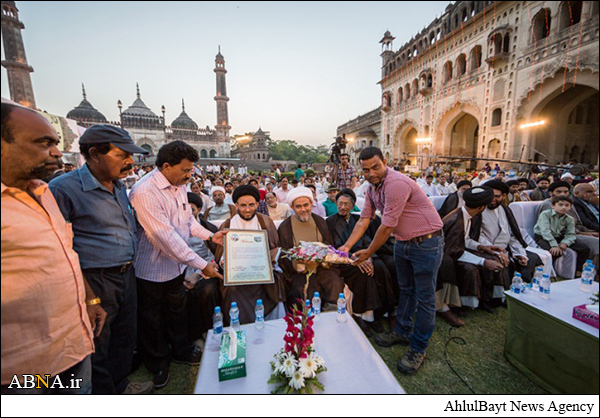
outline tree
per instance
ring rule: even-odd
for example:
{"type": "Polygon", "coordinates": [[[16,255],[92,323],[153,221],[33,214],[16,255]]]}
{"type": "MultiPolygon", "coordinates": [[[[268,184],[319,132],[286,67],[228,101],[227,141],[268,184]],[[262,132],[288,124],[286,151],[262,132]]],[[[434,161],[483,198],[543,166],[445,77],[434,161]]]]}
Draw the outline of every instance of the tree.
{"type": "Polygon", "coordinates": [[[298,163],[326,163],[329,157],[329,147],[322,145],[315,147],[307,145],[299,145],[296,141],[290,140],[285,140],[275,141],[271,140],[269,143],[270,156],[275,160],[292,160],[298,163]]]}

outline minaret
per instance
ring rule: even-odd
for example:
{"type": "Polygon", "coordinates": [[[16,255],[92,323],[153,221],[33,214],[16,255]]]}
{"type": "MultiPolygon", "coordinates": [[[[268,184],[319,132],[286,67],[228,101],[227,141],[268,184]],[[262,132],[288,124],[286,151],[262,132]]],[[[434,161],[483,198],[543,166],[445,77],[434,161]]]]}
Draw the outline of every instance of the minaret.
{"type": "Polygon", "coordinates": [[[219,45],[219,50],[215,61],[216,65],[214,71],[216,74],[216,94],[215,99],[217,106],[217,125],[215,126],[217,138],[217,140],[220,144],[221,151],[220,153],[222,157],[224,153],[228,154],[229,147],[228,145],[230,140],[229,137],[231,126],[229,126],[228,115],[228,104],[229,98],[227,97],[226,84],[226,75],[225,62],[224,58],[221,54],[219,45]],[[226,144],[227,144],[226,148],[221,148],[221,144],[226,144]]]}
{"type": "Polygon", "coordinates": [[[14,1],[2,1],[1,29],[4,47],[5,60],[0,63],[7,71],[8,80],[11,100],[31,108],[36,108],[36,106],[30,74],[34,71],[32,67],[28,65],[25,52],[21,31],[25,25],[19,20],[18,11],[14,1]]]}

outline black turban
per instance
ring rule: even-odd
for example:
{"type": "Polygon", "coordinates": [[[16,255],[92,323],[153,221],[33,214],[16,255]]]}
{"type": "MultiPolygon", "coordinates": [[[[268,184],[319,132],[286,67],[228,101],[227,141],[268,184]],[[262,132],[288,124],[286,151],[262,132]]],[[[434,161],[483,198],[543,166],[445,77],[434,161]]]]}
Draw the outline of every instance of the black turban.
{"type": "Polygon", "coordinates": [[[463,195],[463,198],[467,207],[473,209],[478,208],[483,206],[487,206],[491,203],[494,198],[494,194],[493,189],[489,188],[486,183],[486,186],[479,186],[466,190],[463,195]]]}
{"type": "Polygon", "coordinates": [[[570,189],[571,185],[565,181],[564,181],[560,180],[562,181],[557,181],[551,184],[548,189],[549,192],[553,192],[558,188],[563,187],[567,187],[565,188],[570,189]]]}
{"type": "Polygon", "coordinates": [[[354,190],[347,188],[343,188],[336,196],[336,202],[342,196],[346,196],[350,198],[355,204],[357,200],[356,195],[353,191],[354,190]]]}
{"type": "Polygon", "coordinates": [[[459,189],[464,186],[467,185],[470,187],[473,187],[471,182],[467,180],[462,180],[457,183],[457,188],[459,189]]]}
{"type": "Polygon", "coordinates": [[[202,199],[198,195],[194,193],[188,192],[187,194],[188,198],[188,202],[191,204],[195,204],[199,209],[202,209],[203,205],[202,199]]]}
{"type": "Polygon", "coordinates": [[[492,180],[485,183],[483,184],[486,186],[492,189],[501,191],[504,194],[508,194],[510,190],[508,185],[504,182],[500,180],[492,180]]]}
{"type": "Polygon", "coordinates": [[[238,199],[243,196],[251,196],[255,198],[256,202],[260,202],[260,195],[259,191],[256,187],[249,185],[243,185],[238,187],[233,191],[232,197],[233,203],[237,203],[238,199]]]}
{"type": "Polygon", "coordinates": [[[519,181],[517,180],[509,180],[511,181],[507,181],[506,184],[509,188],[513,186],[517,186],[519,185],[519,181]]]}

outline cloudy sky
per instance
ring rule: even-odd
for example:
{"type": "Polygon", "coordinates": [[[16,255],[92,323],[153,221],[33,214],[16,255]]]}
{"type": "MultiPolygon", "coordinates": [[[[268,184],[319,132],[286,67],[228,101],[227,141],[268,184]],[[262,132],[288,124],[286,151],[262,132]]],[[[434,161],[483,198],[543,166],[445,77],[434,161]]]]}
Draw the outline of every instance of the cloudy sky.
{"type": "MultiPolygon", "coordinates": [[[[128,107],[135,99],[135,83],[139,82],[143,101],[158,115],[161,105],[166,105],[168,124],[181,112],[181,98],[185,99],[187,113],[201,126],[214,126],[216,121],[214,60],[219,44],[226,61],[230,122],[233,134],[255,131],[258,127],[271,132],[272,139],[294,139],[301,143],[315,145],[332,143],[338,125],[378,107],[380,100],[381,46],[378,42],[388,28],[396,38],[396,49],[444,11],[448,1],[414,2],[65,2],[17,1],[20,17],[26,27],[23,34],[28,61],[34,68],[32,79],[38,107],[51,113],[64,115],[81,101],[81,83],[85,83],[89,101],[110,120],[118,120],[117,99],[128,107]]],[[[5,68],[1,70],[2,97],[9,97],[5,68]]]]}

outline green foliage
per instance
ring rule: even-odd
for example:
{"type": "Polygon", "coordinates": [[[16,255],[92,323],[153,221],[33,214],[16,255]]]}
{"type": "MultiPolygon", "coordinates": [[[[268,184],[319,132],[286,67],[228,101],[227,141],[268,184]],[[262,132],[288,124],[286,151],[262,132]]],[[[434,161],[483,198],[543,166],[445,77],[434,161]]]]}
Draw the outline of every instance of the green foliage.
{"type": "Polygon", "coordinates": [[[271,140],[269,143],[269,149],[271,157],[275,160],[282,160],[295,161],[302,164],[311,163],[326,163],[330,155],[329,147],[322,145],[316,147],[303,145],[299,145],[296,141],[288,140],[275,141],[271,140]]]}

